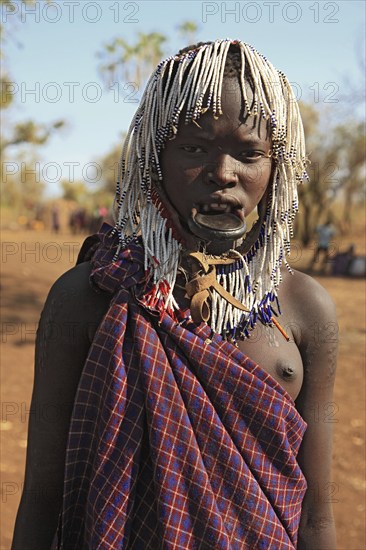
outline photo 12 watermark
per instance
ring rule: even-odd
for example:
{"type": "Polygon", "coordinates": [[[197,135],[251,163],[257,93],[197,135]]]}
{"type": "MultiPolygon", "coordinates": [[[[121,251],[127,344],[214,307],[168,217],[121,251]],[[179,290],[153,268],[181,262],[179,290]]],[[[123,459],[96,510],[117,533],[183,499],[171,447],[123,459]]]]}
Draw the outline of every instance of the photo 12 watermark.
{"type": "Polygon", "coordinates": [[[31,260],[34,263],[57,263],[62,261],[74,266],[80,247],[80,242],[61,242],[29,242],[1,241],[1,260],[3,264],[15,259],[17,261],[21,263],[26,263],[31,260]]]}
{"type": "Polygon", "coordinates": [[[12,422],[17,421],[23,423],[27,423],[31,417],[37,422],[56,423],[66,419],[70,412],[73,403],[54,403],[50,401],[39,404],[30,405],[26,402],[4,401],[1,404],[1,423],[12,422]]]}
{"type": "Polygon", "coordinates": [[[51,24],[55,24],[61,21],[73,24],[82,21],[86,23],[95,24],[102,20],[116,23],[135,24],[140,22],[139,14],[141,5],[137,2],[129,2],[117,1],[113,2],[103,1],[96,2],[82,1],[66,1],[48,2],[44,0],[37,0],[33,3],[28,3],[19,1],[10,3],[6,2],[2,2],[1,11],[1,18],[2,24],[10,24],[15,18],[23,23],[31,22],[36,23],[44,22],[51,24]]]}
{"type": "Polygon", "coordinates": [[[119,82],[117,81],[110,83],[106,89],[98,82],[93,81],[89,82],[66,81],[60,83],[53,81],[42,83],[38,81],[17,82],[13,81],[3,80],[1,83],[1,97],[2,103],[6,104],[10,99],[16,97],[20,103],[36,104],[40,103],[55,104],[62,101],[71,104],[79,102],[94,104],[99,102],[106,96],[112,95],[114,103],[127,103],[138,104],[140,100],[139,87],[136,82],[119,82]]]}
{"type": "MultiPolygon", "coordinates": [[[[51,161],[42,164],[40,161],[30,162],[4,161],[2,164],[2,174],[1,179],[2,183],[6,183],[16,176],[23,183],[31,179],[36,183],[43,182],[47,184],[51,184],[58,183],[65,180],[73,184],[80,176],[85,183],[96,184],[102,182],[107,170],[109,178],[110,175],[117,182],[121,166],[119,162],[115,162],[108,166],[103,166],[97,162],[91,161],[84,164],[77,161],[63,161],[62,163],[51,161]]],[[[339,182],[339,173],[340,169],[337,163],[333,162],[321,163],[315,161],[311,163],[308,169],[309,178],[313,181],[317,181],[323,185],[329,187],[337,186],[339,182]]],[[[249,168],[242,163],[238,161],[236,167],[237,171],[244,175],[247,173],[248,177],[255,178],[260,177],[262,168],[250,166],[249,168]]],[[[215,170],[216,165],[211,163],[205,166],[208,171],[215,170]]]]}
{"type": "Polygon", "coordinates": [[[1,500],[2,504],[9,503],[15,497],[18,501],[20,493],[22,494],[23,502],[28,502],[35,505],[40,502],[43,502],[48,504],[52,504],[57,501],[58,495],[58,487],[50,484],[40,484],[34,485],[30,488],[25,486],[24,482],[12,481],[10,480],[1,482],[0,486],[1,500]]]}
{"type": "Polygon", "coordinates": [[[221,2],[216,2],[208,1],[201,4],[201,17],[202,23],[206,23],[216,21],[223,23],[245,23],[254,24],[260,22],[276,23],[283,21],[290,24],[294,24],[299,22],[305,18],[310,18],[315,23],[328,23],[330,24],[339,23],[338,15],[340,8],[338,2],[281,2],[277,1],[221,2]]]}
{"type": "MultiPolygon", "coordinates": [[[[100,83],[93,81],[87,82],[67,81],[58,83],[54,81],[43,83],[36,81],[18,82],[3,80],[1,84],[1,100],[5,104],[12,98],[16,97],[20,103],[37,104],[41,103],[54,104],[63,101],[71,104],[82,102],[93,104],[100,102],[107,96],[112,96],[114,103],[138,104],[141,99],[140,88],[137,83],[132,81],[124,82],[114,81],[104,88],[100,83]]],[[[314,103],[334,104],[340,102],[340,84],[334,81],[324,82],[314,82],[307,85],[301,85],[294,81],[290,82],[294,96],[288,98],[288,102],[298,101],[304,98],[314,103]]],[[[278,86],[278,82],[266,82],[267,86],[273,89],[278,86]]]]}

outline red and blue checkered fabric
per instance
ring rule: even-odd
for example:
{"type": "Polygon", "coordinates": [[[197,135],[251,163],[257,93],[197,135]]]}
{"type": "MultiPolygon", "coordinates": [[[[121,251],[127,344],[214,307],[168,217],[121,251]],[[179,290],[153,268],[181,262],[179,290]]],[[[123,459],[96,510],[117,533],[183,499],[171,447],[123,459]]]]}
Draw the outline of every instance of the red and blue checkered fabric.
{"type": "Polygon", "coordinates": [[[71,422],[66,461],[64,496],[59,547],[67,550],[98,549],[168,550],[197,549],[283,550],[296,548],[297,534],[306,482],[295,459],[306,427],[289,396],[276,381],[235,347],[217,335],[210,342],[211,330],[206,324],[195,325],[188,318],[178,323],[166,314],[162,318],[142,306],[143,258],[141,245],[133,244],[114,261],[115,239],[106,233],[93,259],[92,281],[98,288],[114,294],[111,305],[96,334],[79,385],[71,422]]]}

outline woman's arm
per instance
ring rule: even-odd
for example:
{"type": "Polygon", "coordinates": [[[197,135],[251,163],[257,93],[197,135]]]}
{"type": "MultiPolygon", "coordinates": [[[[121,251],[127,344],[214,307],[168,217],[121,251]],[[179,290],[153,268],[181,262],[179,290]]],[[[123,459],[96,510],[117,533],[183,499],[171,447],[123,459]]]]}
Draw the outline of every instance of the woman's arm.
{"type": "Polygon", "coordinates": [[[298,316],[299,322],[299,348],[302,354],[304,369],[304,380],[302,389],[296,401],[297,408],[308,425],[298,457],[299,464],[308,483],[308,488],[303,502],[298,544],[298,550],[336,550],[336,538],[332,507],[337,498],[337,486],[331,481],[332,442],[333,424],[337,422],[338,406],[333,399],[333,389],[336,369],[338,336],[338,328],[334,305],[324,288],[307,276],[301,276],[301,284],[297,286],[298,306],[301,301],[301,312],[298,316]],[[301,298],[298,292],[301,288],[301,298]]]}
{"type": "Polygon", "coordinates": [[[105,294],[98,294],[92,290],[89,284],[90,265],[84,262],[61,277],[51,289],[42,313],[37,333],[34,382],[29,427],[25,478],[23,492],[16,520],[12,550],[49,550],[56,530],[62,500],[64,469],[67,439],[74,398],[81,373],[93,335],[108,305],[108,301],[105,294]]]}

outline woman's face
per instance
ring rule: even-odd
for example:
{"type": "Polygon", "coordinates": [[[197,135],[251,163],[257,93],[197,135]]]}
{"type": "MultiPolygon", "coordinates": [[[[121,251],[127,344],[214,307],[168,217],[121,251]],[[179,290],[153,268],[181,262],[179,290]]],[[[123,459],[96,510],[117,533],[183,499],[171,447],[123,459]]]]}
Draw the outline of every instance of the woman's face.
{"type": "Polygon", "coordinates": [[[161,155],[161,163],[164,190],[178,214],[182,225],[186,228],[188,218],[196,211],[212,217],[213,221],[216,214],[230,212],[243,221],[262,199],[270,180],[272,168],[270,156],[271,145],[267,122],[259,117],[247,117],[244,112],[242,93],[237,80],[224,78],[222,93],[222,115],[215,119],[211,111],[206,113],[196,123],[186,125],[181,121],[175,138],[167,141],[161,155]]]}

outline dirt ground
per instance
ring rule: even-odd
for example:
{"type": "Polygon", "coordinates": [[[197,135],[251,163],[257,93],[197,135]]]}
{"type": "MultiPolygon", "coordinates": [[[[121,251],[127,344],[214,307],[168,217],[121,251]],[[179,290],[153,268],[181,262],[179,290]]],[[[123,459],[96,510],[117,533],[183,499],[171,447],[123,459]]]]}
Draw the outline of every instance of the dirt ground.
{"type": "MultiPolygon", "coordinates": [[[[56,235],[46,232],[2,231],[2,273],[1,277],[2,297],[1,416],[0,423],[2,442],[1,467],[1,511],[2,523],[0,549],[6,550],[10,548],[15,517],[21,493],[27,440],[27,427],[33,379],[33,362],[35,331],[44,300],[53,281],[62,273],[73,266],[82,237],[65,234],[56,235]]],[[[337,305],[340,330],[340,348],[338,372],[334,400],[328,411],[319,411],[320,421],[334,421],[334,453],[333,482],[328,489],[329,497],[333,502],[337,528],[339,550],[366,550],[365,529],[365,358],[365,280],[314,275],[329,292],[337,305]]],[[[299,246],[293,265],[297,269],[308,264],[311,254],[310,250],[303,251],[299,246]]],[[[359,239],[357,247],[359,253],[365,253],[365,244],[359,239]]]]}

